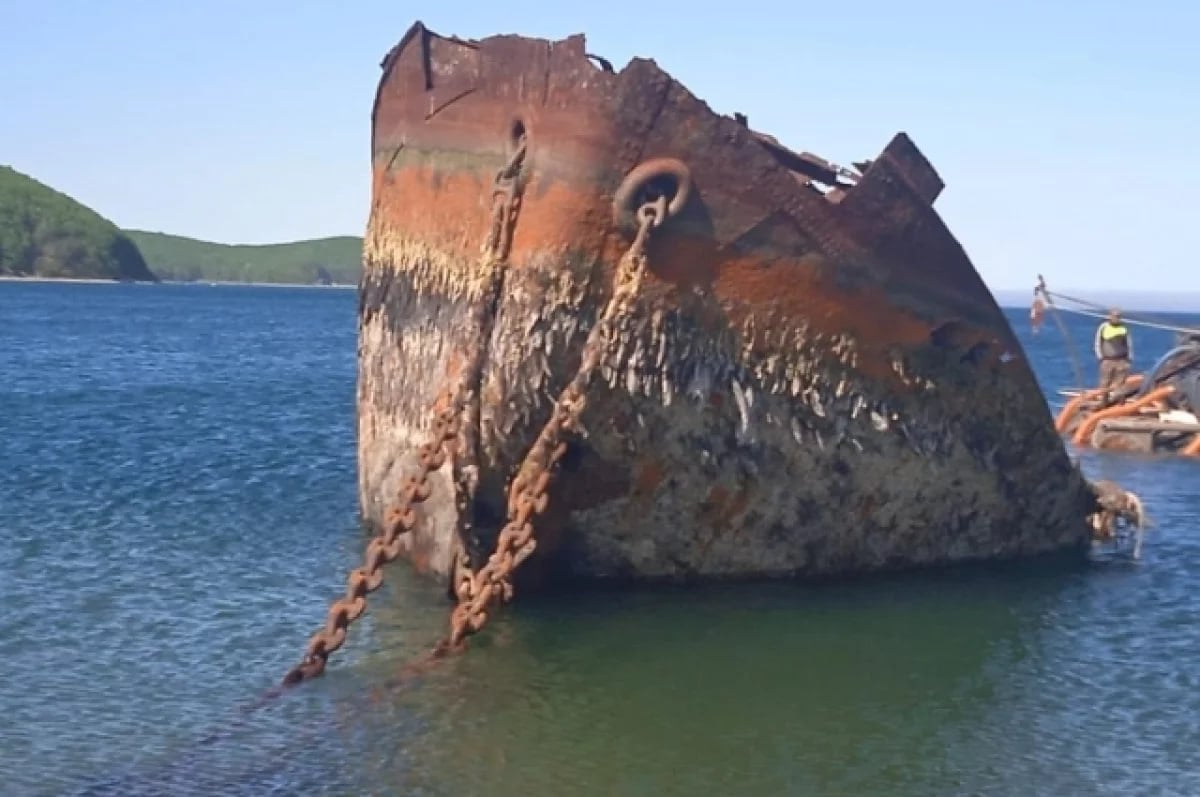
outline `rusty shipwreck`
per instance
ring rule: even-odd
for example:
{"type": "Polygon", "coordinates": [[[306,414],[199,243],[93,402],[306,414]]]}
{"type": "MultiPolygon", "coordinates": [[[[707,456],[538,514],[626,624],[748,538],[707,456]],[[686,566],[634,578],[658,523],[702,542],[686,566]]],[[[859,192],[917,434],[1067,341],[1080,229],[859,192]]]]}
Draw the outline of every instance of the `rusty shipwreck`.
{"type": "Polygon", "coordinates": [[[439,580],[457,601],[445,647],[457,646],[511,593],[559,582],[809,577],[1085,549],[1097,520],[1122,518],[1131,504],[1119,489],[1096,489],[1069,460],[1021,347],[968,257],[932,207],[944,184],[914,143],[901,132],[872,160],[844,169],[750,129],[744,117],[719,115],[651,60],[635,59],[620,71],[587,52],[582,35],[552,42],[509,35],[469,41],[437,34],[417,22],[384,59],[372,118],[372,197],[359,306],[358,449],[361,513],[375,537],[291,680],[318,673],[379,581],[381,564],[399,557],[439,580]]]}

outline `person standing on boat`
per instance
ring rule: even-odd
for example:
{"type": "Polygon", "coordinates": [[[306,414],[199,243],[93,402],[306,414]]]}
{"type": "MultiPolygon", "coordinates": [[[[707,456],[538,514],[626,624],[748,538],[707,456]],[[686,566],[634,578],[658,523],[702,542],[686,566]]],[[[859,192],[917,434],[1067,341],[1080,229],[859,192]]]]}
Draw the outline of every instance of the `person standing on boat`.
{"type": "Polygon", "coordinates": [[[1095,355],[1100,362],[1100,388],[1110,391],[1123,385],[1131,372],[1131,364],[1133,353],[1131,336],[1127,327],[1122,323],[1120,311],[1115,308],[1110,310],[1105,321],[1100,324],[1096,331],[1094,342],[1095,355]]]}

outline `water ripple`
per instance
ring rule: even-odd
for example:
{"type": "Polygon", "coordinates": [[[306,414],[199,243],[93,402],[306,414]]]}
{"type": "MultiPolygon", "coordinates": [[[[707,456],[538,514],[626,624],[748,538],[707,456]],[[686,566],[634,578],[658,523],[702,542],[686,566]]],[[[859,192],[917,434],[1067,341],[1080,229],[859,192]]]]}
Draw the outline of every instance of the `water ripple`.
{"type": "MultiPolygon", "coordinates": [[[[124,286],[4,286],[0,287],[0,588],[0,642],[5,650],[0,757],[6,795],[530,794],[1139,795],[1200,793],[1200,674],[1193,623],[1200,542],[1191,531],[1200,506],[1197,463],[1084,455],[1085,469],[1141,492],[1156,522],[1141,563],[1104,558],[1082,567],[987,568],[807,589],[790,585],[527,598],[496,618],[469,653],[399,686],[400,667],[443,633],[447,608],[439,589],[397,567],[325,677],[247,714],[240,711],[292,665],[363,546],[355,520],[354,296],[343,292],[124,286]]],[[[1044,338],[1026,342],[1048,387],[1071,381],[1060,351],[1044,338]]]]}

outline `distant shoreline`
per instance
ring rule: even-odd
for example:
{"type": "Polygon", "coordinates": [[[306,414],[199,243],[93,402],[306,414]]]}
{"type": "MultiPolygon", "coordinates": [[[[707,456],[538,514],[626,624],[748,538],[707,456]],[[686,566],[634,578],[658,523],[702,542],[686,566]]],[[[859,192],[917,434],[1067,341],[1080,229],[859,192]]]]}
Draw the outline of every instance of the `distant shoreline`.
{"type": "Polygon", "coordinates": [[[65,283],[88,284],[123,284],[120,280],[101,278],[63,278],[36,276],[28,276],[0,275],[0,282],[29,283],[65,283]]]}
{"type": "Polygon", "coordinates": [[[265,282],[215,281],[177,281],[163,280],[158,284],[188,286],[199,286],[222,287],[233,286],[279,288],[344,289],[357,289],[357,284],[329,284],[265,282]]]}
{"type": "Polygon", "coordinates": [[[156,282],[99,278],[64,278],[56,277],[0,275],[0,282],[21,283],[53,283],[76,284],[111,285],[136,284],[141,285],[170,285],[210,287],[239,286],[277,288],[357,289],[357,284],[332,284],[261,282],[219,281],[181,281],[163,280],[156,282]]]}
{"type": "MultiPolygon", "coordinates": [[[[1099,303],[1120,306],[1124,311],[1176,315],[1200,315],[1200,292],[1181,292],[1171,293],[1143,291],[1120,292],[1109,290],[1092,292],[1090,298],[1099,303]]],[[[161,280],[157,282],[94,278],[68,278],[33,276],[0,275],[0,283],[47,283],[113,285],[127,284],[148,285],[156,284],[205,287],[220,287],[237,286],[268,288],[290,288],[356,290],[359,285],[343,283],[327,285],[308,283],[217,281],[201,280],[188,281],[176,280],[161,280]]],[[[991,294],[999,306],[1006,310],[1021,310],[1029,307],[1027,294],[1013,289],[992,289],[991,294]]]]}

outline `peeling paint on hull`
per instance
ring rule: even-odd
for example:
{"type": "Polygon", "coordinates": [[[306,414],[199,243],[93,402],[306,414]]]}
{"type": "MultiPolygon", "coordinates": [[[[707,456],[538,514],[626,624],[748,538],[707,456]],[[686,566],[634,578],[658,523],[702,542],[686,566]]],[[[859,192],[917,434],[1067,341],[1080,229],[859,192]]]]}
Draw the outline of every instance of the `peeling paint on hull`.
{"type": "Polygon", "coordinates": [[[963,251],[932,208],[942,182],[912,142],[901,133],[868,165],[831,189],[821,168],[709,108],[651,61],[636,59],[618,73],[590,61],[581,36],[554,43],[508,35],[470,42],[435,35],[417,23],[385,60],[373,117],[373,198],[360,296],[359,449],[361,510],[369,525],[381,522],[431,425],[433,408],[468,380],[459,472],[449,463],[430,478],[434,488],[406,550],[417,568],[445,577],[459,543],[477,563],[490,552],[504,517],[507,484],[579,363],[581,346],[606,298],[629,234],[614,224],[613,196],[627,172],[650,158],[675,157],[689,166],[695,186],[686,206],[650,239],[650,276],[588,393],[584,438],[574,440],[537,529],[539,549],[518,575],[528,584],[539,578],[655,580],[818,576],[1087,548],[1094,494],[1065,453],[1035,379],[1003,315],[963,251]],[[527,134],[524,187],[508,260],[498,275],[481,266],[480,247],[489,225],[493,177],[509,155],[516,126],[527,134]],[[477,356],[483,365],[477,380],[467,366],[477,356]]]}

